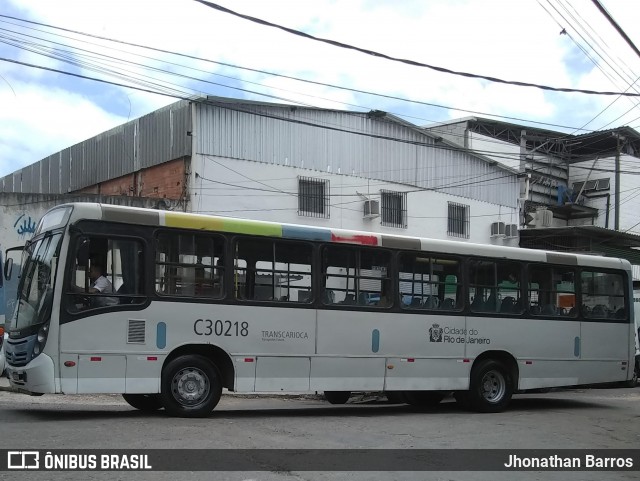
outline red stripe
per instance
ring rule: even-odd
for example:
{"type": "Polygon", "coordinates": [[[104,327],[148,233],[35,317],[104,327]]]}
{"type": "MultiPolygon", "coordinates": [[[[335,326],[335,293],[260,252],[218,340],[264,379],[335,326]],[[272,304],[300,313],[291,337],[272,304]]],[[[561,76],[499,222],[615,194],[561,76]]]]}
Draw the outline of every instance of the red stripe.
{"type": "Polygon", "coordinates": [[[103,359],[100,357],[90,357],[90,361],[100,361],[103,359]]]}
{"type": "Polygon", "coordinates": [[[148,356],[147,359],[149,361],[157,361],[157,357],[153,356],[148,356]]]}
{"type": "Polygon", "coordinates": [[[371,245],[375,246],[378,245],[378,238],[375,236],[362,235],[340,236],[332,233],[332,241],[337,242],[352,243],[366,245],[371,245]]]}

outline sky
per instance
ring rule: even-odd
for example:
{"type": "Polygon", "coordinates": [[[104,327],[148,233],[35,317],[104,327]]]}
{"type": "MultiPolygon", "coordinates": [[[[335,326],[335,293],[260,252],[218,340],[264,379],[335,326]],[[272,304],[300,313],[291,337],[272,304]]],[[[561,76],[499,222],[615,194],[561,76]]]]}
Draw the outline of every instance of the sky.
{"type": "MultiPolygon", "coordinates": [[[[210,95],[356,111],[383,110],[421,126],[469,116],[505,116],[520,119],[511,121],[571,133],[628,125],[640,129],[640,98],[552,92],[462,77],[395,62],[317,42],[227,14],[190,0],[1,0],[0,15],[0,178],[54,153],[177,100],[175,96],[210,95]],[[378,94],[360,93],[261,73],[257,70],[378,94]],[[39,66],[125,85],[118,86],[33,67],[39,66]],[[175,52],[201,60],[128,45],[124,42],[175,52]],[[174,97],[135,90],[134,85],[150,91],[172,93],[174,97]]],[[[640,59],[589,0],[280,0],[217,0],[223,7],[316,36],[448,69],[516,81],[595,91],[640,92],[640,59]]],[[[640,2],[633,0],[600,0],[611,15],[640,49],[640,2]]]]}

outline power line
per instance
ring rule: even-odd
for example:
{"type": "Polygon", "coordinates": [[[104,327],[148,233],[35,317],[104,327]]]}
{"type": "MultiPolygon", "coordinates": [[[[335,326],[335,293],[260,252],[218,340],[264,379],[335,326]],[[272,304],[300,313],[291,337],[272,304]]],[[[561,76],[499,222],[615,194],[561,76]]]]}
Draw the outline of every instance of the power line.
{"type": "Polygon", "coordinates": [[[486,80],[497,83],[526,87],[532,87],[548,91],[580,93],[592,95],[619,95],[633,97],[640,97],[640,94],[625,92],[612,92],[565,88],[554,87],[545,85],[525,82],[504,80],[500,78],[458,71],[432,65],[412,60],[394,57],[378,52],[358,47],[333,40],[313,36],[304,32],[293,29],[276,24],[254,17],[242,14],[205,0],[194,0],[197,2],[222,12],[227,13],[246,20],[266,26],[279,29],[294,35],[342,48],[356,51],[379,58],[414,66],[426,68],[440,72],[470,78],[474,78],[486,80]]]}
{"type": "MultiPolygon", "coordinates": [[[[88,33],[24,19],[12,16],[0,14],[0,18],[7,18],[27,23],[98,39],[129,46],[205,62],[227,67],[301,82],[321,86],[393,100],[433,107],[486,116],[527,123],[575,130],[577,128],[558,124],[538,121],[473,110],[416,100],[364,90],[358,89],[281,74],[269,71],[242,66],[177,52],[143,45],[88,33]]],[[[72,37],[56,34],[4,21],[7,23],[61,37],[76,40],[72,37]]],[[[123,50],[115,49],[111,47],[104,47],[114,50],[144,57],[144,56],[123,50]]],[[[94,43],[93,45],[104,46],[94,43]]],[[[252,83],[244,80],[240,81],[252,83]]],[[[345,105],[349,105],[341,101],[345,105]]]]}
{"type": "Polygon", "coordinates": [[[592,0],[592,2],[609,22],[616,30],[631,48],[635,52],[638,57],[640,57],[640,51],[626,33],[620,26],[612,17],[606,9],[600,2],[599,0],[592,0]]]}

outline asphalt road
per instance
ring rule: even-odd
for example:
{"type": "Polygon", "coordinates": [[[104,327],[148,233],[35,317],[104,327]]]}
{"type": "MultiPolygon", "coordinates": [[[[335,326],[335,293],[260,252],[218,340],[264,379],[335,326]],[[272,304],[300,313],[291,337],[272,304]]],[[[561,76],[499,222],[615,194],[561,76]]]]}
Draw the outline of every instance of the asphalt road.
{"type": "MultiPolygon", "coordinates": [[[[467,449],[478,448],[530,449],[603,448],[640,448],[640,388],[632,389],[594,389],[559,391],[543,394],[516,396],[509,411],[498,414],[476,414],[463,411],[450,399],[433,409],[419,410],[407,406],[385,404],[371,397],[353,397],[346,406],[333,406],[319,399],[307,398],[225,396],[210,417],[203,419],[182,419],[166,417],[162,412],[147,414],[133,410],[118,396],[48,396],[34,397],[8,392],[0,392],[0,449],[21,449],[264,448],[393,448],[404,449],[427,448],[467,449]]],[[[140,479],[169,480],[182,479],[277,480],[362,479],[521,480],[637,480],[639,472],[524,472],[520,473],[490,472],[389,472],[383,473],[349,472],[206,472],[102,473],[97,472],[53,473],[0,473],[8,479],[140,479]]]]}

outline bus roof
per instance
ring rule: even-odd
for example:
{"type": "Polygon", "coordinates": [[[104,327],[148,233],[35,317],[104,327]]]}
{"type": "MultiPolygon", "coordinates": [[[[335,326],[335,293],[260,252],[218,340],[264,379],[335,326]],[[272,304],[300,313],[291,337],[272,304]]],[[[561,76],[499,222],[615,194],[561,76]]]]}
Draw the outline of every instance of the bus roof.
{"type": "Polygon", "coordinates": [[[139,225],[234,233],[300,240],[319,241],[414,250],[420,250],[446,254],[482,256],[537,262],[546,262],[554,264],[577,265],[631,270],[631,264],[625,259],[609,258],[596,255],[578,254],[482,244],[387,234],[350,230],[242,219],[226,217],[95,203],[73,203],[63,205],[74,207],[70,219],[71,224],[88,219],[139,225]]]}

